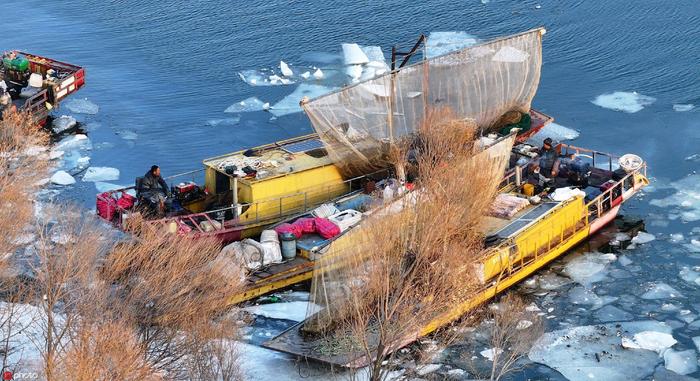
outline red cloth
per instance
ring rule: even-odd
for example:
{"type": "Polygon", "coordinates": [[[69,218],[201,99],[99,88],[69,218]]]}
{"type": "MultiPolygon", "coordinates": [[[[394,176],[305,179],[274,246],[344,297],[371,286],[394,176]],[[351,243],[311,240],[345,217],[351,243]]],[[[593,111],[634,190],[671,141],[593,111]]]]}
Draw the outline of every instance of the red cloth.
{"type": "Polygon", "coordinates": [[[136,198],[132,196],[125,192],[124,192],[119,200],[117,200],[117,205],[119,208],[127,210],[132,208],[136,202],[136,198]]]}
{"type": "Polygon", "coordinates": [[[298,240],[303,234],[300,226],[295,225],[287,223],[283,223],[273,229],[279,234],[286,233],[292,233],[298,240]]]}
{"type": "Polygon", "coordinates": [[[339,227],[329,220],[324,218],[315,218],[314,221],[316,231],[322,238],[327,239],[333,238],[341,233],[340,227],[339,227]]]}
{"type": "Polygon", "coordinates": [[[112,196],[109,192],[105,192],[98,195],[96,202],[97,214],[105,220],[112,221],[113,218],[116,212],[118,203],[112,196]]]}
{"type": "Polygon", "coordinates": [[[303,234],[315,233],[317,230],[315,224],[315,219],[313,218],[298,218],[293,224],[293,225],[298,226],[303,234]]]}

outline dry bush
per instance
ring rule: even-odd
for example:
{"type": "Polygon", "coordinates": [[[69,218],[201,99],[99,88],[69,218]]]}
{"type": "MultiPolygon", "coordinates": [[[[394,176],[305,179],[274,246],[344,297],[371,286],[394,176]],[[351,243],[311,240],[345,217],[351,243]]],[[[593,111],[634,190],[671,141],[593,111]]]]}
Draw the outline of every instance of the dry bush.
{"type": "Polygon", "coordinates": [[[525,309],[528,305],[523,298],[513,293],[509,293],[501,298],[498,304],[489,312],[489,317],[493,322],[491,333],[491,346],[493,350],[493,360],[490,375],[490,380],[500,380],[506,375],[522,369],[518,361],[528,353],[534,343],[544,332],[543,320],[535,312],[525,309]]]}
{"type": "Polygon", "coordinates": [[[115,246],[102,265],[100,277],[105,283],[112,286],[109,297],[109,312],[115,319],[133,322],[137,336],[145,349],[145,358],[156,369],[167,373],[171,377],[184,377],[188,371],[187,364],[193,351],[201,350],[195,346],[215,339],[218,325],[228,307],[228,298],[243,287],[243,273],[231,276],[231,269],[223,269],[218,260],[221,246],[216,241],[179,237],[144,228],[139,237],[115,246]]]}
{"type": "MultiPolygon", "coordinates": [[[[302,331],[309,335],[322,335],[322,350],[327,354],[340,356],[357,365],[369,362],[369,376],[371,380],[380,380],[386,377],[395,350],[416,338],[427,323],[472,295],[480,285],[473,271],[471,260],[476,258],[483,249],[483,235],[478,229],[479,221],[491,204],[505,167],[505,160],[494,160],[475,146],[476,125],[469,121],[457,121],[449,110],[439,109],[432,111],[421,127],[418,139],[410,147],[400,148],[395,152],[417,151],[414,169],[419,189],[397,201],[389,209],[400,207],[400,211],[380,213],[364,222],[354,235],[353,247],[340,252],[331,251],[325,255],[337,268],[331,272],[317,271],[314,279],[312,293],[313,302],[328,307],[307,321],[302,331]]],[[[408,167],[404,154],[392,154],[400,159],[395,167],[408,167]]],[[[319,266],[330,265],[322,260],[319,266]]]]}

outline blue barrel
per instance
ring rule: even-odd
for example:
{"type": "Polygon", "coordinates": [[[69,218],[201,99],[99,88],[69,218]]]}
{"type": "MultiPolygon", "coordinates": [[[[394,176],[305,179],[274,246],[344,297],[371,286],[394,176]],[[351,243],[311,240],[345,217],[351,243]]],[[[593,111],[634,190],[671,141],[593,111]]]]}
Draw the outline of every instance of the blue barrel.
{"type": "Polygon", "coordinates": [[[296,236],[292,233],[286,232],[280,234],[282,257],[287,260],[294,259],[296,256],[296,236]]]}

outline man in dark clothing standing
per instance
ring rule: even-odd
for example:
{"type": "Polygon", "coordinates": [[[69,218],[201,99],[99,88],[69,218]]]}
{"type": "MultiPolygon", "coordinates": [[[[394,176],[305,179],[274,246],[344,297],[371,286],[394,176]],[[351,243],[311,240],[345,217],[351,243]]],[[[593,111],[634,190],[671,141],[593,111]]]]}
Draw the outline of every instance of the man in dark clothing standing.
{"type": "Polygon", "coordinates": [[[144,176],[141,182],[140,188],[138,190],[141,198],[146,199],[153,205],[158,207],[158,214],[160,215],[164,214],[165,208],[165,203],[166,199],[169,195],[168,186],[164,179],[160,175],[160,169],[157,165],[153,165],[149,171],[144,176]]]}

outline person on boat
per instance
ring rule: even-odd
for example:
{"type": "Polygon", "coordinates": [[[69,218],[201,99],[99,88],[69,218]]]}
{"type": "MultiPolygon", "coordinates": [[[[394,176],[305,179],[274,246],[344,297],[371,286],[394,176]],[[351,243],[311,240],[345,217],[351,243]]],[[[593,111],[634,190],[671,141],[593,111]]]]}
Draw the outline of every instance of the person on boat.
{"type": "Polygon", "coordinates": [[[147,200],[151,205],[157,207],[157,211],[159,215],[164,215],[166,199],[170,196],[167,184],[161,176],[160,168],[156,165],[153,165],[149,171],[144,175],[137,190],[139,194],[139,198],[147,200]]]}
{"type": "Polygon", "coordinates": [[[540,193],[543,189],[546,184],[551,180],[545,176],[541,173],[541,169],[539,164],[535,163],[531,163],[528,169],[527,177],[526,178],[526,182],[535,186],[535,192],[540,193]]]}
{"type": "Polygon", "coordinates": [[[541,169],[547,176],[552,177],[556,177],[558,172],[559,168],[560,161],[557,153],[553,146],[553,142],[551,138],[547,137],[543,142],[543,146],[540,150],[540,161],[539,165],[541,169]]]}
{"type": "Polygon", "coordinates": [[[588,177],[590,173],[590,164],[584,162],[577,155],[572,153],[560,159],[559,172],[560,177],[568,178],[568,183],[575,186],[584,187],[588,185],[588,177]]]}

